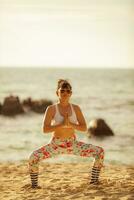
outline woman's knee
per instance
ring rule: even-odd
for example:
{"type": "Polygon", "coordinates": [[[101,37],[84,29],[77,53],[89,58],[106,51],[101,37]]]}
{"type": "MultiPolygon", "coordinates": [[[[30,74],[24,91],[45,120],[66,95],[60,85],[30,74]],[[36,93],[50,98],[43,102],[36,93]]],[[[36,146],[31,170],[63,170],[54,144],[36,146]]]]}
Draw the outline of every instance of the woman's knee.
{"type": "Polygon", "coordinates": [[[35,151],[30,155],[29,159],[29,163],[37,163],[39,160],[39,158],[35,151]]]}

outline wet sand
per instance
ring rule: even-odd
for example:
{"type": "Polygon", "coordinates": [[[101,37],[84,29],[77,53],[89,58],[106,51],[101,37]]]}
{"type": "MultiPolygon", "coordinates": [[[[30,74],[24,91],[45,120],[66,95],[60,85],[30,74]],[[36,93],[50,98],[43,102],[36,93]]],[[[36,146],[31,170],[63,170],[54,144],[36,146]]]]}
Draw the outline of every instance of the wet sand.
{"type": "Polygon", "coordinates": [[[91,199],[96,200],[105,200],[109,199],[114,200],[134,200],[134,166],[126,166],[114,164],[115,165],[106,164],[101,173],[100,178],[100,185],[90,185],[89,183],[91,167],[91,164],[85,163],[84,162],[78,163],[50,163],[44,162],[40,163],[39,185],[41,186],[41,189],[31,189],[27,163],[26,161],[22,161],[17,163],[0,163],[0,181],[1,179],[0,194],[1,200],[60,200],[58,199],[65,200],[87,200],[91,199]]]}

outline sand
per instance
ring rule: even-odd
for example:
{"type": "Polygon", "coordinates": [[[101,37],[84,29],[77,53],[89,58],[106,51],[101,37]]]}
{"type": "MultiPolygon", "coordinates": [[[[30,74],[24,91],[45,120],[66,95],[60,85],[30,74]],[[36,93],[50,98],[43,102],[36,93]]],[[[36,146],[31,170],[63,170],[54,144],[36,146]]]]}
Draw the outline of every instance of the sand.
{"type": "Polygon", "coordinates": [[[91,199],[96,200],[105,200],[109,199],[114,200],[134,200],[134,166],[130,166],[116,165],[105,164],[105,168],[102,170],[100,178],[100,184],[95,186],[89,184],[89,172],[91,169],[91,164],[82,162],[80,163],[59,163],[41,162],[40,166],[39,185],[43,188],[39,189],[31,189],[30,185],[30,181],[26,161],[22,161],[17,163],[0,163],[0,199],[3,200],[65,200],[76,200],[87,200],[91,199]]]}

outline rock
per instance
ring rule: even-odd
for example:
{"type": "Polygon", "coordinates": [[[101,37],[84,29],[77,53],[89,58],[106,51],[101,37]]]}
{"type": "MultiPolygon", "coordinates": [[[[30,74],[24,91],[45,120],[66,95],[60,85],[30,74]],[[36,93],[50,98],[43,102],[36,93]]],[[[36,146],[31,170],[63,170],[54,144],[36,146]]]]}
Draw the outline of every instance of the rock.
{"type": "Polygon", "coordinates": [[[10,96],[5,98],[4,101],[4,102],[1,109],[1,114],[8,116],[13,116],[19,114],[24,113],[24,111],[19,99],[18,96],[14,96],[10,95],[10,96]]]}
{"type": "Polygon", "coordinates": [[[27,99],[23,101],[23,105],[30,108],[31,110],[37,113],[44,113],[46,109],[49,105],[52,105],[52,101],[43,99],[39,100],[32,100],[30,97],[28,98],[27,99]]]}
{"type": "Polygon", "coordinates": [[[38,113],[44,113],[46,109],[49,105],[52,105],[52,102],[47,100],[41,100],[39,101],[33,101],[31,108],[32,110],[38,113]]]}
{"type": "Polygon", "coordinates": [[[20,102],[19,98],[16,96],[10,95],[10,96],[5,98],[4,101],[3,105],[0,104],[0,113],[4,115],[11,116],[23,113],[25,112],[26,113],[30,110],[31,110],[37,113],[44,113],[46,109],[50,104],[51,106],[53,102],[49,100],[44,99],[38,100],[32,100],[31,97],[26,98],[28,99],[23,100],[22,105],[20,102]]]}
{"type": "Polygon", "coordinates": [[[1,102],[0,105],[0,113],[1,115],[2,106],[1,102]]]}
{"type": "Polygon", "coordinates": [[[33,101],[32,101],[31,97],[26,98],[28,99],[23,100],[22,104],[24,109],[26,113],[30,111],[32,106],[33,101]]]}
{"type": "Polygon", "coordinates": [[[92,120],[89,122],[88,133],[89,137],[95,136],[96,137],[101,137],[110,136],[114,136],[114,134],[112,130],[111,129],[104,120],[100,118],[101,119],[96,119],[92,120]]]}

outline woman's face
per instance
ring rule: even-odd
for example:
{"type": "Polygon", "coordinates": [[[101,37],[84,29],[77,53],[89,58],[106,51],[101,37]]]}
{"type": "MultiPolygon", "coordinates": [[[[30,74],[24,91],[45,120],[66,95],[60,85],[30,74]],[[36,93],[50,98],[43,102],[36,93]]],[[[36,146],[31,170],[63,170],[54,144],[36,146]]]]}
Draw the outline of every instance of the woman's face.
{"type": "Polygon", "coordinates": [[[69,99],[71,97],[72,93],[71,89],[69,88],[71,87],[66,87],[64,88],[59,88],[57,92],[57,96],[61,99],[69,99]]]}

